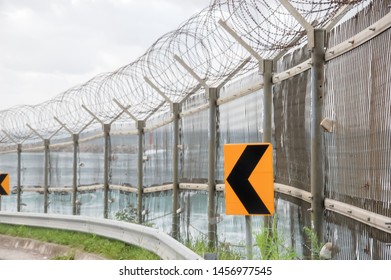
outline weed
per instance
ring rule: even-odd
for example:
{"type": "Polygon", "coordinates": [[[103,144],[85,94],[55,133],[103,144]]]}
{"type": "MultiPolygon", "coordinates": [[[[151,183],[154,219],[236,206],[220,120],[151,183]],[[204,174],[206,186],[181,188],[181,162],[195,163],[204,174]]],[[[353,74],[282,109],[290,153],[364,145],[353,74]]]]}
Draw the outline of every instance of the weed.
{"type": "Polygon", "coordinates": [[[311,249],[312,259],[319,259],[320,257],[320,253],[322,246],[322,245],[318,240],[318,238],[314,230],[308,227],[304,227],[303,230],[305,235],[309,240],[311,245],[311,249]]]}
{"type": "Polygon", "coordinates": [[[62,255],[53,257],[52,260],[75,260],[75,253],[69,253],[71,254],[62,255]]]}
{"type": "Polygon", "coordinates": [[[293,248],[285,246],[285,239],[278,234],[277,229],[277,217],[275,214],[270,228],[266,227],[262,228],[260,232],[256,236],[256,243],[259,248],[262,259],[267,260],[290,260],[297,259],[297,255],[293,249],[293,248]]]}
{"type": "Polygon", "coordinates": [[[239,253],[235,252],[232,248],[229,243],[226,243],[220,242],[219,245],[211,248],[208,246],[208,242],[207,238],[200,236],[202,237],[192,240],[184,242],[186,246],[196,253],[201,256],[205,255],[205,253],[210,253],[212,252],[217,254],[217,258],[220,260],[237,260],[241,259],[241,257],[239,253]]]}

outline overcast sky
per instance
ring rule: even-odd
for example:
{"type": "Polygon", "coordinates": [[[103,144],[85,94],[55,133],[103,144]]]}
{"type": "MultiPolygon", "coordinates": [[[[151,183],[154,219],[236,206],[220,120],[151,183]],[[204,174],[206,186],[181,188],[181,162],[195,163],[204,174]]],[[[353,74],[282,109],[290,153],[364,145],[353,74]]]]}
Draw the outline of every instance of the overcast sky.
{"type": "Polygon", "coordinates": [[[31,105],[41,103],[74,86],[85,82],[100,73],[113,71],[133,61],[144,53],[158,38],[166,33],[175,29],[182,23],[193,15],[209,5],[210,0],[0,0],[0,111],[16,105],[26,104],[31,105]]]}

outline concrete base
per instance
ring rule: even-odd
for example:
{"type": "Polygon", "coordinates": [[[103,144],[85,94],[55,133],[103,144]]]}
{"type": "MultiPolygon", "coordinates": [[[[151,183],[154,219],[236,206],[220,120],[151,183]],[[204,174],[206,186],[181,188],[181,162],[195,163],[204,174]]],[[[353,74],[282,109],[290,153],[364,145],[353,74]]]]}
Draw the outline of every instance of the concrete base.
{"type": "Polygon", "coordinates": [[[86,253],[76,249],[61,245],[46,243],[31,239],[15,237],[0,235],[0,259],[7,260],[49,260],[57,257],[68,256],[73,256],[75,260],[104,260],[105,258],[97,255],[86,253]]]}

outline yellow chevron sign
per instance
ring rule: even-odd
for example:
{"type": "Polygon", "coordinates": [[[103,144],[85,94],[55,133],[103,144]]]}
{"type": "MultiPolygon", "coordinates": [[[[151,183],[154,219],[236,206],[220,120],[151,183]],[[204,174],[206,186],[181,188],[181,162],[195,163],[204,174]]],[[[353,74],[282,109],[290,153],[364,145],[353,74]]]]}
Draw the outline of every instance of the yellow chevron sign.
{"type": "Polygon", "coordinates": [[[3,195],[9,195],[10,191],[10,185],[9,174],[0,174],[0,196],[3,195]]]}
{"type": "Polygon", "coordinates": [[[273,163],[273,158],[272,145],[268,143],[260,143],[258,144],[228,144],[224,145],[224,163],[225,179],[226,201],[226,215],[272,215],[274,212],[274,186],[273,163]]]}

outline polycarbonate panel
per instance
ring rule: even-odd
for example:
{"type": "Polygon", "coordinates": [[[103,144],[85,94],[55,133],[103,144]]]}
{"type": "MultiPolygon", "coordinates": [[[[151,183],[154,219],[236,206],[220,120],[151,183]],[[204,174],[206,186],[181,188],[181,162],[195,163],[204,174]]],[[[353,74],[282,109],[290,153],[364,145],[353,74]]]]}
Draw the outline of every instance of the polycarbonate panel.
{"type": "Polygon", "coordinates": [[[103,190],[92,190],[90,191],[79,191],[78,194],[78,201],[77,214],[82,216],[86,216],[102,218],[104,217],[103,204],[103,190]]]}
{"type": "Polygon", "coordinates": [[[183,209],[180,215],[180,231],[181,239],[185,241],[192,242],[198,240],[207,240],[208,228],[208,217],[207,210],[208,192],[198,191],[181,191],[180,198],[180,204],[183,209]]]}
{"type": "MultiPolygon", "coordinates": [[[[78,162],[78,186],[86,186],[90,185],[103,184],[104,176],[104,137],[99,137],[99,138],[87,141],[80,141],[79,145],[78,162]]],[[[80,140],[83,139],[81,135],[80,140]]]]}
{"type": "Polygon", "coordinates": [[[391,31],[387,30],[369,42],[331,61],[327,65],[326,75],[328,79],[324,115],[334,121],[333,132],[325,134],[326,162],[326,188],[328,197],[386,216],[391,216],[390,202],[391,198],[391,126],[391,75],[389,68],[391,61],[391,50],[383,47],[391,41],[391,31]]]}
{"type": "Polygon", "coordinates": [[[349,218],[333,212],[328,212],[326,218],[326,223],[327,227],[326,234],[329,242],[333,243],[333,248],[332,259],[343,260],[391,260],[391,252],[390,248],[391,238],[391,234],[383,232],[349,218]]]}
{"type": "Polygon", "coordinates": [[[389,11],[389,1],[379,0],[371,1],[365,0],[361,2],[371,3],[367,7],[355,15],[351,13],[350,14],[352,17],[348,20],[335,27],[331,32],[328,40],[329,48],[333,47],[349,39],[370,26],[372,24],[379,20],[386,15],[389,11]]]}
{"type": "MultiPolygon", "coordinates": [[[[134,222],[137,217],[136,213],[134,211],[137,207],[137,194],[118,190],[109,190],[109,204],[108,206],[109,218],[119,220],[131,222],[132,221],[134,222]]],[[[103,203],[102,206],[103,209],[103,203]]]]}
{"type": "Polygon", "coordinates": [[[144,143],[143,164],[143,183],[144,187],[147,187],[172,183],[173,149],[172,145],[173,143],[173,132],[172,123],[163,126],[151,131],[147,131],[144,136],[145,145],[144,143]]]}
{"type": "Polygon", "coordinates": [[[143,224],[159,229],[169,234],[172,232],[172,191],[162,191],[164,192],[150,193],[144,194],[143,199],[143,224]]]}
{"type": "Polygon", "coordinates": [[[16,199],[16,194],[12,194],[5,196],[6,195],[0,196],[0,211],[4,211],[15,212],[17,211],[17,206],[15,202],[17,198],[16,199]]]}
{"type": "Polygon", "coordinates": [[[218,181],[222,183],[224,180],[224,144],[233,143],[257,143],[262,142],[263,130],[263,91],[260,90],[228,103],[222,104],[219,108],[219,120],[218,125],[219,129],[218,138],[219,139],[217,153],[217,172],[216,177],[218,181]]]}
{"type": "Polygon", "coordinates": [[[184,116],[182,120],[182,150],[183,158],[181,158],[181,168],[182,166],[181,179],[182,182],[206,182],[208,177],[208,132],[209,114],[208,110],[203,110],[190,115],[184,116]]]}
{"type": "Polygon", "coordinates": [[[44,181],[44,154],[43,150],[41,151],[22,151],[21,156],[21,182],[22,188],[34,188],[43,187],[44,181]]]}
{"type": "Polygon", "coordinates": [[[137,187],[137,179],[138,145],[138,135],[111,135],[111,145],[110,168],[110,181],[112,185],[128,186],[137,187]]]}
{"type": "Polygon", "coordinates": [[[44,197],[43,192],[24,192],[21,196],[21,212],[42,213],[44,212],[44,206],[43,208],[44,202],[44,197]]]}
{"type": "MultiPolygon", "coordinates": [[[[274,130],[276,156],[275,157],[275,181],[284,184],[305,190],[310,192],[310,115],[311,105],[310,94],[311,90],[310,85],[310,70],[300,74],[274,85],[273,89],[274,103],[274,118],[275,132],[274,130]]],[[[303,49],[299,49],[283,58],[278,65],[281,70],[285,70],[306,59],[309,55],[303,49]]]]}
{"type": "Polygon", "coordinates": [[[60,214],[71,215],[72,213],[72,192],[49,192],[48,197],[48,213],[55,214],[60,214]]]}
{"type": "Polygon", "coordinates": [[[49,159],[49,187],[72,187],[73,173],[73,146],[70,142],[70,145],[65,146],[61,146],[50,148],[49,159]]]}

